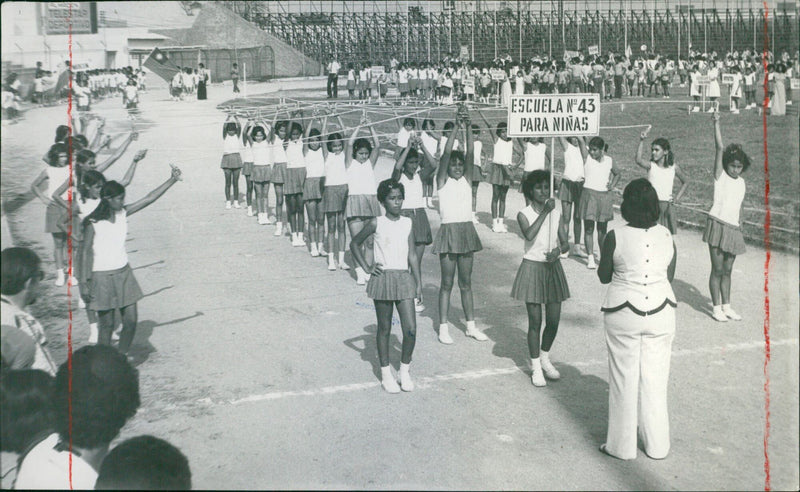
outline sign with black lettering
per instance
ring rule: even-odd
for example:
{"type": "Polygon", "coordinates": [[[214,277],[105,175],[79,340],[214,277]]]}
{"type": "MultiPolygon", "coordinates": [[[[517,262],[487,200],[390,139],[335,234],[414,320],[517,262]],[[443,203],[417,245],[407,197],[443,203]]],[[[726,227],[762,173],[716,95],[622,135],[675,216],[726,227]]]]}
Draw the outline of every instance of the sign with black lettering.
{"type": "Polygon", "coordinates": [[[545,137],[568,136],[594,136],[599,134],[600,110],[600,94],[565,94],[561,95],[547,94],[540,95],[511,95],[508,110],[508,136],[513,137],[545,137]]]}
{"type": "Polygon", "coordinates": [[[42,2],[41,5],[43,16],[44,33],[48,35],[61,34],[82,34],[97,33],[97,11],[96,2],[42,2]]]}
{"type": "Polygon", "coordinates": [[[732,85],[734,82],[734,74],[723,74],[722,77],[722,83],[725,85],[732,85]]]}

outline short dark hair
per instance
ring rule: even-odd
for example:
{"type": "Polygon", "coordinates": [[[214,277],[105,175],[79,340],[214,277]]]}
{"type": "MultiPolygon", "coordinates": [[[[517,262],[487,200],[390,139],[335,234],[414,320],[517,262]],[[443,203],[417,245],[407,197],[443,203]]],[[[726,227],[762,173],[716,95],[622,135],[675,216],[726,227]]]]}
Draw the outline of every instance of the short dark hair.
{"type": "Polygon", "coordinates": [[[41,264],[41,260],[33,250],[22,247],[11,247],[3,250],[0,254],[0,292],[4,295],[15,295],[21,292],[25,287],[25,283],[30,279],[39,274],[41,264]]]}
{"type": "Polygon", "coordinates": [[[588,142],[588,147],[593,147],[606,151],[608,150],[608,146],[605,142],[601,137],[594,137],[588,142]]]}
{"type": "Polygon", "coordinates": [[[39,370],[3,370],[0,379],[0,417],[2,424],[0,428],[0,442],[3,451],[22,453],[31,443],[36,436],[47,431],[52,431],[53,423],[53,409],[52,402],[54,377],[43,371],[39,370]]]}
{"type": "Polygon", "coordinates": [[[730,144],[723,150],[722,160],[723,168],[727,170],[728,166],[735,161],[739,161],[742,165],[742,172],[746,171],[750,167],[751,163],[749,156],[747,155],[739,144],[730,144]]]}
{"type": "Polygon", "coordinates": [[[85,346],[73,353],[71,370],[66,361],[59,368],[55,379],[54,400],[55,416],[54,423],[55,429],[64,440],[70,438],[75,446],[85,448],[94,448],[109,444],[118,434],[129,418],[135,414],[140,405],[139,384],[138,373],[127,360],[125,356],[112,347],[104,345],[85,346]]]}
{"type": "Polygon", "coordinates": [[[59,154],[69,154],[68,148],[66,144],[62,142],[57,142],[50,147],[47,153],[47,158],[49,166],[58,166],[58,158],[59,154]]]}
{"type": "Polygon", "coordinates": [[[534,170],[527,175],[523,181],[522,188],[523,195],[529,200],[533,201],[533,190],[535,186],[542,182],[548,182],[549,185],[550,175],[549,171],[543,170],[534,170]]]}
{"type": "Polygon", "coordinates": [[[501,131],[506,130],[507,130],[508,126],[506,122],[500,122],[496,127],[496,132],[495,130],[496,136],[499,136],[501,131]]]}
{"type": "Polygon", "coordinates": [[[116,446],[104,459],[100,468],[95,486],[95,490],[191,490],[191,472],[187,458],[179,449],[166,441],[149,435],[130,438],[116,446]]]}
{"type": "Polygon", "coordinates": [[[416,122],[414,118],[408,117],[406,118],[405,118],[403,122],[403,126],[409,125],[413,128],[416,128],[416,122]]]}
{"type": "Polygon", "coordinates": [[[334,133],[328,135],[327,137],[327,141],[326,145],[329,152],[332,152],[332,146],[334,142],[341,141],[343,138],[342,134],[338,132],[334,132],[334,133]]]}
{"type": "Polygon", "coordinates": [[[658,223],[660,212],[659,202],[657,194],[651,183],[646,178],[638,178],[630,182],[625,188],[623,194],[623,201],[621,207],[621,214],[624,220],[633,227],[644,228],[652,227],[658,223]]]}
{"type": "Polygon", "coordinates": [[[371,153],[373,149],[371,143],[368,139],[364,138],[357,138],[353,144],[352,153],[354,159],[356,154],[360,149],[365,148],[367,149],[368,153],[371,153]]]}
{"type": "Polygon", "coordinates": [[[390,178],[383,181],[379,184],[377,191],[377,197],[379,202],[383,203],[386,199],[392,190],[398,189],[401,193],[401,196],[404,200],[405,194],[404,185],[398,181],[390,178]]]}

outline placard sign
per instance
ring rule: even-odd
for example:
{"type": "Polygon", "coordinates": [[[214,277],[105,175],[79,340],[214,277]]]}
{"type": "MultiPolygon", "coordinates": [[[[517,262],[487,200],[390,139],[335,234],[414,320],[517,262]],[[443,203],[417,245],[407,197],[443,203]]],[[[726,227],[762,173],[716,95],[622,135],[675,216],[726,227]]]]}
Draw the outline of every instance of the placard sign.
{"type": "Polygon", "coordinates": [[[511,95],[508,110],[508,136],[513,137],[593,136],[599,134],[600,112],[600,94],[565,94],[561,95],[543,94],[541,95],[511,95]]]}
{"type": "Polygon", "coordinates": [[[599,53],[599,49],[598,45],[593,45],[588,47],[588,54],[591,55],[598,55],[599,53]]]}
{"type": "Polygon", "coordinates": [[[462,45],[461,44],[459,57],[462,62],[468,61],[470,58],[468,46],[464,45],[462,45]]]}
{"type": "Polygon", "coordinates": [[[709,85],[710,81],[709,76],[705,75],[699,75],[696,77],[697,85],[704,86],[705,86],[709,85]]]}
{"type": "Polygon", "coordinates": [[[379,76],[384,73],[385,73],[385,67],[383,66],[371,66],[370,68],[372,76],[375,77],[379,76]]]}
{"type": "Polygon", "coordinates": [[[496,68],[490,70],[491,78],[494,80],[504,80],[506,77],[505,71],[501,69],[496,69],[496,68]]]}
{"type": "Polygon", "coordinates": [[[97,33],[97,11],[96,2],[43,2],[40,4],[42,9],[44,34],[50,35],[59,34],[82,34],[97,33]]]}
{"type": "Polygon", "coordinates": [[[475,81],[471,76],[462,80],[462,85],[464,94],[473,95],[475,94],[475,81]]]}
{"type": "Polygon", "coordinates": [[[574,58],[579,56],[579,52],[578,51],[574,51],[566,50],[564,53],[564,60],[567,61],[571,60],[574,58]]]}
{"type": "Polygon", "coordinates": [[[790,87],[793,91],[794,90],[800,89],[800,78],[791,78],[790,81],[790,87]]]}
{"type": "Polygon", "coordinates": [[[723,74],[722,77],[722,83],[726,85],[733,85],[734,81],[734,74],[723,74]]]}

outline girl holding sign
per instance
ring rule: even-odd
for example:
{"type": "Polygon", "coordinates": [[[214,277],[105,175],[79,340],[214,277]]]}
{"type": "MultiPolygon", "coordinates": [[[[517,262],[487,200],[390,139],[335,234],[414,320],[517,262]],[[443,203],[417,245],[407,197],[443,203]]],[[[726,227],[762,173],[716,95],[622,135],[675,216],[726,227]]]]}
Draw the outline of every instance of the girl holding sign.
{"type": "Polygon", "coordinates": [[[594,248],[593,236],[596,222],[598,233],[598,244],[602,247],[607,230],[607,222],[613,219],[613,208],[611,192],[619,180],[620,173],[612,158],[604,153],[609,148],[601,137],[593,137],[588,144],[588,154],[585,158],[584,170],[585,174],[585,181],[579,205],[580,216],[584,223],[584,242],[588,256],[586,268],[593,269],[597,268],[593,252],[594,248]]]}
{"type": "Polygon", "coordinates": [[[560,379],[560,373],[550,362],[549,353],[556,336],[560,319],[561,303],[570,296],[567,280],[559,259],[560,254],[569,251],[567,229],[560,219],[560,210],[555,199],[550,197],[550,173],[545,170],[534,170],[524,178],[522,188],[528,205],[518,213],[517,219],[525,240],[523,259],[516,276],[510,296],[525,303],[528,316],[528,333],[527,338],[532,370],[531,382],[536,387],[546,386],[545,376],[550,380],[560,379]],[[540,335],[542,320],[542,305],[545,305],[545,327],[540,346],[540,335]]]}

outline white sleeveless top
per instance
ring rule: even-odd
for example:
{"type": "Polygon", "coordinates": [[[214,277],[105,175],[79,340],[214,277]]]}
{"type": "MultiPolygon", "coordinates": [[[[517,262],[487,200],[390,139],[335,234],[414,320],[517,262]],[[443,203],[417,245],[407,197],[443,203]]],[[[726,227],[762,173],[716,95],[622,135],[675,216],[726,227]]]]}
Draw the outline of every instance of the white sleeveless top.
{"type": "Polygon", "coordinates": [[[656,191],[659,201],[670,201],[672,197],[672,192],[675,175],[675,165],[664,168],[658,166],[655,162],[651,162],[648,172],[648,180],[656,191]]]}
{"type": "Polygon", "coordinates": [[[397,145],[402,148],[407,147],[409,139],[411,132],[407,131],[403,126],[399,131],[397,135],[397,145]]]}
{"type": "Polygon", "coordinates": [[[739,218],[741,206],[745,195],[746,188],[744,180],[741,176],[736,179],[731,178],[724,170],[719,178],[714,181],[714,196],[712,208],[709,212],[710,216],[736,227],[739,227],[739,218]]]}
{"type": "Polygon", "coordinates": [[[103,220],[92,223],[94,230],[93,247],[93,271],[98,272],[114,270],[121,268],[128,264],[128,259],[125,244],[127,233],[127,215],[124,209],[116,214],[114,223],[107,220],[103,220]]]}
{"type": "Polygon", "coordinates": [[[616,244],[613,256],[613,275],[602,308],[618,308],[627,302],[638,310],[649,311],[659,307],[668,299],[674,304],[675,298],[671,285],[667,277],[667,269],[674,254],[672,237],[668,229],[660,225],[645,229],[636,228],[626,225],[614,230],[616,244]]]}
{"type": "Polygon", "coordinates": [[[438,142],[435,138],[431,136],[426,132],[421,132],[421,139],[425,148],[433,158],[436,154],[438,146],[438,142]]]}
{"type": "Polygon", "coordinates": [[[493,151],[493,155],[492,162],[503,165],[512,165],[513,147],[513,140],[506,141],[500,138],[498,138],[495,143],[493,151]]]}
{"type": "Polygon", "coordinates": [[[248,143],[243,145],[242,145],[240,153],[241,153],[241,157],[243,162],[253,163],[253,154],[251,145],[248,143]]]}
{"type": "Polygon", "coordinates": [[[287,163],[287,157],[286,152],[283,145],[284,141],[279,137],[275,135],[273,144],[271,144],[272,150],[272,159],[274,163],[287,163]]]}
{"type": "MultiPolygon", "coordinates": [[[[70,165],[66,165],[62,167],[49,166],[45,168],[48,179],[48,185],[46,193],[47,197],[52,199],[53,194],[70,178],[70,165]]],[[[61,195],[61,199],[67,200],[69,188],[61,195]]]]}
{"type": "Polygon", "coordinates": [[[287,168],[305,168],[305,158],[303,154],[303,141],[298,139],[299,140],[290,140],[287,146],[286,152],[287,160],[287,168]]]}
{"type": "Polygon", "coordinates": [[[473,143],[474,161],[474,166],[481,167],[481,160],[482,148],[483,142],[479,140],[475,140],[473,143]]]}
{"type": "Polygon", "coordinates": [[[543,143],[535,144],[526,141],[524,155],[524,172],[530,172],[536,170],[543,170],[546,168],[545,157],[545,153],[547,149],[547,145],[543,143]]]}
{"type": "Polygon", "coordinates": [[[240,149],[240,139],[238,135],[231,136],[226,134],[224,138],[223,145],[223,154],[230,154],[239,153],[240,149]]]}
{"type": "Polygon", "coordinates": [[[353,158],[350,165],[346,170],[348,189],[348,195],[375,195],[377,191],[377,185],[371,161],[368,158],[364,163],[360,163],[353,158]]]}
{"type": "Polygon", "coordinates": [[[574,182],[584,181],[584,162],[579,147],[569,144],[568,145],[564,152],[564,158],[565,166],[563,178],[574,182]]]}
{"type": "MultiPolygon", "coordinates": [[[[443,153],[447,142],[447,137],[443,136],[441,136],[439,142],[439,147],[442,153],[443,153]]],[[[456,137],[453,144],[452,150],[458,150],[459,148],[459,141],[456,137]]]]}
{"type": "Polygon", "coordinates": [[[425,204],[423,196],[423,188],[421,179],[418,173],[414,173],[411,179],[408,178],[405,173],[401,173],[399,181],[404,187],[405,198],[403,202],[402,209],[413,209],[424,208],[425,204]]]}
{"type": "Polygon", "coordinates": [[[472,218],[471,202],[472,198],[472,190],[471,185],[464,176],[456,180],[448,177],[444,185],[438,190],[439,196],[439,209],[442,224],[450,223],[471,222],[472,218]]]}
{"type": "Polygon", "coordinates": [[[101,198],[94,199],[88,198],[84,200],[83,199],[79,200],[79,211],[78,213],[81,223],[94,211],[101,202],[101,198]]]}
{"type": "Polygon", "coordinates": [[[603,192],[608,191],[608,184],[613,162],[611,156],[604,155],[602,162],[599,162],[587,154],[586,163],[584,168],[585,178],[584,188],[603,192]]]}
{"type": "Polygon", "coordinates": [[[252,156],[252,161],[255,166],[267,166],[272,165],[273,161],[272,156],[272,147],[265,139],[264,141],[258,142],[254,141],[251,148],[252,156]]]}
{"type": "MultiPolygon", "coordinates": [[[[561,207],[559,203],[556,203],[556,207],[550,212],[538,232],[533,241],[525,240],[523,258],[533,261],[542,262],[546,262],[546,253],[559,245],[558,238],[558,231],[560,223],[561,207]]],[[[531,204],[520,211],[526,218],[531,225],[538,219],[539,215],[534,209],[531,204]]]]}
{"type": "Polygon", "coordinates": [[[325,186],[345,185],[348,184],[344,158],[346,152],[342,151],[337,154],[330,152],[325,163],[325,186]]]}
{"type": "Polygon", "coordinates": [[[305,166],[307,170],[306,178],[316,178],[324,176],[325,172],[325,163],[322,149],[321,147],[315,151],[309,148],[305,156],[305,166]]]}
{"type": "Polygon", "coordinates": [[[384,270],[395,270],[408,271],[409,267],[408,262],[408,238],[412,228],[412,219],[402,216],[396,221],[389,220],[385,215],[377,217],[376,231],[374,235],[374,253],[375,263],[382,265],[384,270]]]}

